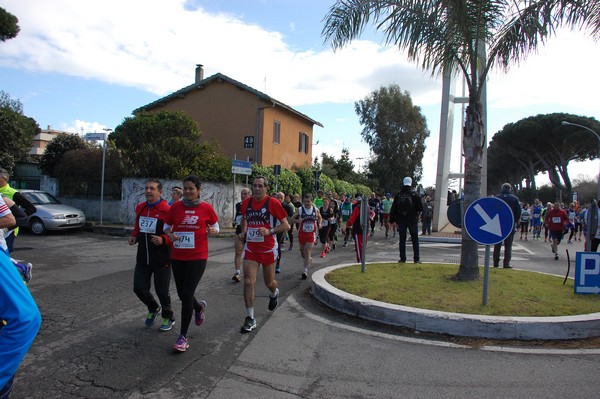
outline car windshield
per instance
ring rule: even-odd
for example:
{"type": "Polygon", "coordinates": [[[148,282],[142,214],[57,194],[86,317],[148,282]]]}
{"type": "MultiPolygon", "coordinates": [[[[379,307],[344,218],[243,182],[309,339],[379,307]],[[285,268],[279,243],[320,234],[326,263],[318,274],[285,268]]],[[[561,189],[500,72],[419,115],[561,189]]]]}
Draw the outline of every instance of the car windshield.
{"type": "Polygon", "coordinates": [[[21,192],[22,195],[34,205],[57,204],[61,204],[58,200],[50,194],[46,192],[21,192]]]}

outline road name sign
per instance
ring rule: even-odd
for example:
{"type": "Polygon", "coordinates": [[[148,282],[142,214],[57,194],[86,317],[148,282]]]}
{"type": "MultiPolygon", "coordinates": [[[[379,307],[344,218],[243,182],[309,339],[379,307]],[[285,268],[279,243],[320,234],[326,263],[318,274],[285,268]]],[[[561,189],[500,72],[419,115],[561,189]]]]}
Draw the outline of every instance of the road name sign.
{"type": "Polygon", "coordinates": [[[471,203],[465,212],[464,221],[464,225],[467,232],[472,239],[480,244],[489,245],[500,243],[510,235],[514,230],[514,218],[513,213],[508,204],[502,200],[495,197],[482,197],[471,203]]]}
{"type": "Polygon", "coordinates": [[[236,159],[232,160],[232,173],[237,174],[247,175],[251,175],[252,173],[252,163],[247,161],[235,160],[236,159]]]}
{"type": "Polygon", "coordinates": [[[576,266],[574,290],[575,294],[600,294],[600,253],[596,252],[576,252],[576,266]]]}
{"type": "Polygon", "coordinates": [[[102,141],[106,140],[106,133],[86,133],[85,138],[87,140],[95,140],[102,141]]]}

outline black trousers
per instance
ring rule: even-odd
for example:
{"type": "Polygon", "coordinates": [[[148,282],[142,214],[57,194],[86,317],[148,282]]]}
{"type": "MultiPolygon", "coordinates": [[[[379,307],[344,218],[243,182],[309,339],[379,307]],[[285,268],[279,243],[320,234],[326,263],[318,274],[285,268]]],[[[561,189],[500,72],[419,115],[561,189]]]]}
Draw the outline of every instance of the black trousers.
{"type": "Polygon", "coordinates": [[[406,251],[407,229],[411,237],[414,259],[415,262],[420,260],[419,246],[418,233],[418,222],[409,223],[401,222],[397,224],[398,228],[399,236],[399,244],[400,260],[406,261],[406,251]]]}
{"type": "Polygon", "coordinates": [[[188,331],[192,316],[194,311],[200,311],[201,307],[195,296],[195,291],[199,283],[206,268],[207,260],[194,260],[188,261],[172,260],[172,267],[178,296],[182,303],[181,316],[181,325],[180,334],[186,336],[188,331]]]}
{"type": "Polygon", "coordinates": [[[154,287],[162,308],[162,317],[173,319],[173,313],[171,305],[171,300],[169,292],[171,276],[171,268],[167,266],[152,266],[144,264],[136,264],[134,272],[134,282],[133,291],[138,297],[147,307],[149,312],[154,312],[159,306],[159,305],[150,291],[151,287],[152,276],[154,275],[154,287]]]}

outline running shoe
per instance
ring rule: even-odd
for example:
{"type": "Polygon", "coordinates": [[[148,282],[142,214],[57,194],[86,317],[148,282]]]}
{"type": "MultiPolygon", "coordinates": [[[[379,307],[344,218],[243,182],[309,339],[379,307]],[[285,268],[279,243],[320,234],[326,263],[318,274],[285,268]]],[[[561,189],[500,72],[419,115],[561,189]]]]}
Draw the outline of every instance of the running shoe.
{"type": "Polygon", "coordinates": [[[180,335],[173,347],[174,350],[181,352],[185,352],[189,347],[188,341],[186,337],[182,335],[180,335]]]}
{"type": "Polygon", "coordinates": [[[343,246],[343,247],[347,247],[348,242],[346,241],[344,241],[343,246]]]}
{"type": "Polygon", "coordinates": [[[555,258],[553,259],[558,260],[559,257],[558,254],[555,254],[555,258]]]}
{"type": "Polygon", "coordinates": [[[301,279],[306,280],[308,278],[308,274],[305,272],[304,271],[301,275],[301,279]]]}
{"type": "Polygon", "coordinates": [[[239,283],[241,280],[240,274],[239,273],[235,273],[233,277],[232,276],[232,280],[239,283]]]}
{"type": "Polygon", "coordinates": [[[291,242],[288,249],[288,251],[291,251],[293,247],[293,245],[291,242]]]}
{"type": "Polygon", "coordinates": [[[320,255],[321,258],[325,258],[326,254],[325,251],[322,251],[320,255]]]}
{"type": "Polygon", "coordinates": [[[244,332],[250,332],[255,329],[257,325],[255,319],[250,317],[246,317],[243,326],[241,327],[241,331],[244,332]]]}
{"type": "Polygon", "coordinates": [[[165,318],[162,323],[159,329],[162,332],[170,331],[175,323],[175,321],[167,318],[165,318]]]}
{"type": "Polygon", "coordinates": [[[145,325],[148,327],[149,327],[155,324],[156,320],[159,315],[161,310],[160,306],[153,312],[149,312],[145,321],[145,325]]]}
{"type": "Polygon", "coordinates": [[[268,308],[271,312],[272,311],[277,307],[278,303],[279,291],[277,291],[277,295],[274,297],[269,296],[269,301],[268,308]]]}
{"type": "Polygon", "coordinates": [[[33,265],[30,263],[28,263],[25,265],[26,269],[23,276],[23,280],[27,283],[31,280],[32,276],[32,271],[33,265]]]}
{"type": "Polygon", "coordinates": [[[280,266],[276,266],[275,271],[275,273],[279,274],[280,272],[280,266]]]}
{"type": "Polygon", "coordinates": [[[329,253],[330,252],[330,248],[328,242],[325,247],[325,253],[329,253]]]}
{"type": "Polygon", "coordinates": [[[200,311],[196,311],[195,314],[195,322],[196,326],[200,326],[204,323],[205,319],[205,311],[207,304],[204,300],[200,301],[199,302],[201,308],[200,311]]]}

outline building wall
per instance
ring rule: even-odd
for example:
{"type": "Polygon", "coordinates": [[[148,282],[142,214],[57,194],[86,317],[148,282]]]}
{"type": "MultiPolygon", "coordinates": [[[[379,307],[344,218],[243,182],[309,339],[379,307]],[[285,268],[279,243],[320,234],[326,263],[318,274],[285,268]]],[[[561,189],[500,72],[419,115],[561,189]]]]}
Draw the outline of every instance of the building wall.
{"type": "Polygon", "coordinates": [[[227,157],[243,160],[247,160],[264,165],[280,164],[285,168],[289,168],[293,165],[311,164],[312,150],[311,145],[313,125],[281,107],[273,107],[271,103],[264,102],[251,93],[241,89],[225,81],[221,82],[217,81],[179,98],[171,100],[155,110],[184,110],[197,122],[202,134],[202,140],[217,139],[227,157]],[[309,149],[308,154],[298,151],[298,134],[301,130],[309,135],[309,149]],[[281,124],[281,145],[273,145],[273,120],[279,120],[281,124]],[[258,138],[254,143],[254,148],[244,149],[244,136],[255,137],[258,129],[258,138]],[[257,117],[259,121],[257,128],[257,117]]]}

